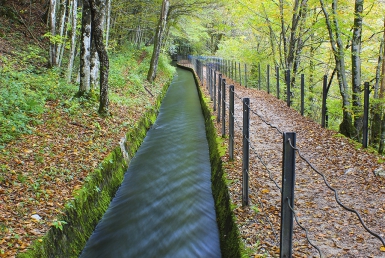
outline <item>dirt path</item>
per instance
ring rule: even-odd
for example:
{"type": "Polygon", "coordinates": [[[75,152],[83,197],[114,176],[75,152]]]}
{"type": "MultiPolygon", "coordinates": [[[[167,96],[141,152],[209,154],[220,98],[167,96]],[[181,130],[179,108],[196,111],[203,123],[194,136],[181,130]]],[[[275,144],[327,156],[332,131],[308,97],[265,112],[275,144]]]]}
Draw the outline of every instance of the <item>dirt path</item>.
{"type": "MultiPolygon", "coordinates": [[[[237,206],[234,210],[242,237],[246,245],[253,249],[252,254],[259,258],[264,254],[269,257],[279,256],[280,195],[282,162],[282,134],[268,125],[261,119],[279,128],[283,132],[296,132],[297,146],[303,156],[311,162],[316,169],[324,175],[330,185],[337,190],[340,199],[343,204],[358,211],[369,229],[385,238],[385,180],[374,175],[374,170],[384,166],[378,162],[379,156],[357,147],[347,139],[332,131],[321,128],[321,126],[302,116],[298,112],[287,107],[286,103],[264,92],[235,85],[235,148],[234,161],[230,163],[227,152],[223,159],[230,182],[230,190],[233,203],[237,206]],[[250,98],[250,106],[252,110],[250,116],[250,191],[250,206],[243,209],[241,192],[242,174],[242,100],[245,96],[250,98]]],[[[297,154],[296,167],[295,209],[301,223],[308,231],[309,240],[320,249],[323,257],[385,257],[385,252],[381,251],[381,242],[366,231],[359,221],[356,215],[341,208],[335,200],[334,194],[325,184],[323,178],[312,169],[297,154]]],[[[318,251],[307,242],[305,233],[296,223],[294,227],[293,257],[319,257],[318,251]]],[[[217,123],[219,135],[221,131],[221,124],[217,123]]],[[[228,86],[233,81],[227,79],[228,86]]]]}

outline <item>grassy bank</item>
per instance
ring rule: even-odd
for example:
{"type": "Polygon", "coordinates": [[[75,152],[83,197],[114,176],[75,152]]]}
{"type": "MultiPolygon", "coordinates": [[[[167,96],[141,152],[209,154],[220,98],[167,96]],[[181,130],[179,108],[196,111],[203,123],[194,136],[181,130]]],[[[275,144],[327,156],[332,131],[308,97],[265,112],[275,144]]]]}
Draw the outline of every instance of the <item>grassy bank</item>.
{"type": "Polygon", "coordinates": [[[4,201],[0,211],[3,215],[0,221],[0,257],[11,257],[29,249],[32,242],[34,251],[28,251],[27,256],[34,257],[53,252],[50,248],[56,246],[58,252],[69,252],[75,256],[86,236],[105,209],[119,182],[127,164],[122,158],[119,145],[122,138],[126,137],[126,148],[133,156],[149,124],[155,119],[154,115],[159,105],[159,98],[165,91],[175,69],[169,65],[169,60],[163,56],[160,61],[158,76],[154,84],[146,84],[145,78],[150,56],[150,49],[137,49],[127,46],[110,55],[111,68],[110,73],[110,116],[103,118],[97,114],[98,103],[84,99],[72,98],[77,90],[76,84],[67,84],[62,78],[65,74],[61,71],[38,67],[28,70],[22,69],[12,71],[3,66],[1,71],[2,81],[8,80],[14,89],[7,85],[9,99],[18,99],[21,95],[32,100],[21,103],[12,102],[14,114],[8,117],[4,110],[9,107],[1,104],[1,123],[10,124],[2,128],[0,150],[0,193],[4,201]],[[75,225],[73,221],[76,216],[85,216],[78,211],[97,209],[90,225],[80,224],[75,225]],[[76,234],[81,234],[73,244],[68,243],[71,230],[77,230],[76,234]],[[25,120],[20,120],[20,131],[15,124],[18,116],[26,116],[25,120]]]}

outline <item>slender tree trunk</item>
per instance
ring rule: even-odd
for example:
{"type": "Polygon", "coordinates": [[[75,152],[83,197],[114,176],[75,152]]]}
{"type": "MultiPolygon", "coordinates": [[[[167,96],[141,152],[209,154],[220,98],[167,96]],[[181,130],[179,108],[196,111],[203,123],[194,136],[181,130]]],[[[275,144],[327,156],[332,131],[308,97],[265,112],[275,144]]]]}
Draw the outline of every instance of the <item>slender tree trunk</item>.
{"type": "Polygon", "coordinates": [[[333,52],[336,65],[337,75],[339,85],[340,93],[342,97],[343,103],[342,105],[343,119],[342,123],[340,125],[340,132],[344,135],[351,138],[354,136],[355,129],[352,123],[352,116],[350,112],[351,105],[350,102],[350,97],[346,74],[346,70],[344,54],[344,48],[341,37],[340,33],[339,24],[337,18],[337,0],[333,0],[332,5],[332,18],[330,18],[329,14],[326,9],[323,0],[320,0],[321,7],[324,14],[329,35],[329,38],[333,52]]]}
{"type": "Polygon", "coordinates": [[[99,68],[100,66],[98,53],[94,42],[92,42],[91,50],[91,54],[90,75],[90,86],[92,91],[96,89],[99,86],[98,79],[99,68]]]}
{"type": "Polygon", "coordinates": [[[355,0],[355,14],[353,31],[352,40],[351,50],[352,68],[352,89],[353,93],[352,100],[354,116],[354,126],[356,130],[356,133],[360,139],[362,129],[363,119],[361,97],[361,60],[360,56],[361,48],[362,22],[362,15],[364,0],[355,0]]]}
{"type": "Polygon", "coordinates": [[[168,11],[169,9],[169,1],[167,0],[163,0],[162,5],[161,13],[156,32],[156,35],[154,41],[154,45],[153,52],[150,65],[150,68],[148,72],[147,79],[149,82],[153,82],[156,76],[158,64],[158,61],[160,53],[163,38],[165,29],[166,29],[168,11]]]}
{"type": "Polygon", "coordinates": [[[268,26],[269,30],[269,38],[270,46],[272,51],[272,55],[274,59],[274,63],[276,67],[278,64],[276,58],[276,47],[274,41],[275,43],[276,38],[271,22],[266,12],[266,10],[263,4],[262,5],[264,13],[264,17],[268,26]]]}
{"type": "MultiPolygon", "coordinates": [[[[378,103],[376,101],[372,108],[372,113],[373,113],[370,138],[370,142],[376,145],[379,141],[381,130],[381,105],[378,103]]],[[[381,40],[381,41],[378,60],[376,71],[376,75],[374,89],[374,99],[378,100],[379,98],[379,89],[381,77],[381,71],[383,59],[384,40],[381,40]]]]}
{"type": "MultiPolygon", "coordinates": [[[[50,32],[52,37],[55,37],[56,35],[56,0],[50,0],[50,32]]],[[[49,60],[49,65],[52,67],[56,66],[56,45],[54,41],[52,40],[50,41],[49,60]]]]}
{"type": "Polygon", "coordinates": [[[100,95],[99,114],[104,115],[108,115],[109,111],[108,84],[109,64],[109,60],[107,52],[105,46],[103,36],[103,15],[105,8],[106,3],[105,0],[90,0],[92,19],[92,38],[95,44],[98,54],[100,62],[100,95]]]}
{"type": "Polygon", "coordinates": [[[82,19],[81,39],[80,74],[80,81],[79,94],[80,96],[86,94],[90,91],[90,77],[91,69],[90,71],[91,59],[91,13],[89,0],[84,0],[83,2],[82,19]]]}
{"type": "Polygon", "coordinates": [[[71,44],[69,60],[67,74],[67,82],[70,82],[71,80],[75,55],[77,43],[76,42],[76,37],[77,17],[77,6],[78,0],[72,0],[72,12],[71,19],[72,17],[71,26],[71,44]]]}
{"type": "Polygon", "coordinates": [[[61,0],[60,5],[59,3],[60,9],[59,7],[60,13],[60,18],[59,16],[60,22],[59,32],[58,35],[60,36],[60,40],[58,44],[57,43],[56,54],[56,61],[55,61],[57,65],[60,64],[61,55],[62,51],[62,48],[64,44],[62,41],[64,37],[65,24],[67,11],[67,0],[61,0]]]}
{"type": "Polygon", "coordinates": [[[283,44],[283,55],[284,61],[283,59],[284,68],[287,69],[288,69],[287,57],[288,55],[287,41],[286,32],[286,28],[284,20],[284,1],[282,0],[280,0],[279,3],[280,16],[281,26],[281,36],[283,44]]]}
{"type": "Polygon", "coordinates": [[[302,2],[296,1],[297,2],[294,8],[293,13],[291,33],[290,40],[289,49],[288,63],[289,67],[292,71],[293,76],[291,76],[291,87],[295,86],[297,76],[300,64],[301,59],[301,55],[303,47],[303,36],[305,28],[304,27],[304,20],[307,14],[307,0],[302,0],[302,2]]]}
{"type": "Polygon", "coordinates": [[[109,37],[111,21],[111,4],[112,0],[108,0],[107,10],[106,23],[106,38],[105,43],[106,41],[105,45],[106,43],[106,49],[108,49],[109,37]]]}
{"type": "MultiPolygon", "coordinates": [[[[383,103],[381,103],[381,111],[383,115],[382,114],[381,127],[381,132],[379,148],[379,153],[382,154],[384,153],[385,145],[385,114],[383,108],[383,103]]],[[[383,102],[385,95],[385,51],[383,51],[382,65],[381,74],[381,81],[380,86],[379,97],[381,100],[383,102]]],[[[384,21],[384,30],[383,39],[385,42],[385,18],[384,21]]]]}

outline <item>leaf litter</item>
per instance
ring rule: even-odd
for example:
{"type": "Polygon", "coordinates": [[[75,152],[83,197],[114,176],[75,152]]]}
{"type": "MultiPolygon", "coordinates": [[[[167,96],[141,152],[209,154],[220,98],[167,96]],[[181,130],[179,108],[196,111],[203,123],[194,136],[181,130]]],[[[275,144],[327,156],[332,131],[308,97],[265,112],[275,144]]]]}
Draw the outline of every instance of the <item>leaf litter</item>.
{"type": "MultiPolygon", "coordinates": [[[[259,117],[284,132],[296,132],[297,146],[301,153],[319,171],[324,174],[331,186],[337,190],[340,199],[344,206],[357,210],[370,230],[385,238],[385,179],[375,176],[375,170],[384,168],[380,161],[383,157],[361,148],[356,148],[357,144],[333,131],[323,128],[318,124],[287,106],[285,102],[263,91],[246,88],[225,77],[228,85],[235,85],[235,114],[234,161],[229,161],[228,151],[222,158],[229,183],[229,189],[236,219],[242,240],[254,257],[279,257],[280,241],[280,195],[282,163],[282,135],[262,121],[259,117]],[[242,208],[242,101],[244,97],[250,98],[250,134],[249,195],[250,205],[242,208]]],[[[360,223],[356,215],[341,208],[334,199],[334,194],[325,184],[322,178],[301,159],[296,155],[296,177],[294,209],[302,226],[307,229],[310,241],[322,251],[322,257],[385,257],[385,249],[379,240],[368,233],[360,223]]],[[[294,224],[293,245],[293,257],[319,257],[318,252],[308,243],[305,233],[298,225],[294,224]]],[[[221,123],[216,123],[218,137],[221,137],[221,123]]],[[[203,92],[209,97],[207,87],[202,87],[203,92]]],[[[228,124],[226,124],[226,135],[228,135],[228,124]]],[[[228,108],[225,115],[228,122],[228,108]]]]}
{"type": "MultiPolygon", "coordinates": [[[[92,107],[84,108],[73,114],[66,109],[65,104],[58,101],[48,101],[41,117],[42,123],[34,127],[33,134],[25,135],[14,141],[8,143],[0,152],[0,257],[14,257],[28,248],[34,240],[40,240],[51,226],[61,228],[66,225],[66,221],[57,221],[58,215],[62,214],[66,204],[73,199],[76,192],[82,187],[88,176],[108,154],[111,150],[119,145],[119,141],[138,120],[146,110],[144,103],[153,104],[157,98],[139,91],[136,96],[133,92],[131,98],[140,98],[142,101],[133,101],[130,106],[111,102],[110,107],[111,115],[106,118],[101,118],[97,113],[97,103],[92,107]]],[[[153,92],[159,92],[165,83],[158,80],[155,86],[151,86],[153,92]]],[[[114,93],[124,97],[125,93],[116,88],[114,93]]]]}

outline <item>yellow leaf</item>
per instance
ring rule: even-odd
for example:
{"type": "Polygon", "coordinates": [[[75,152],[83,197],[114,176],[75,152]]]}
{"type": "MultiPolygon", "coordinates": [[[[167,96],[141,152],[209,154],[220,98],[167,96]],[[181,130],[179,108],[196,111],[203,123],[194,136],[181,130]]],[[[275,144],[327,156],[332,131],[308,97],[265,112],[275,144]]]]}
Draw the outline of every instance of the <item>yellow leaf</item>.
{"type": "Polygon", "coordinates": [[[261,192],[263,194],[269,193],[271,191],[268,189],[262,189],[261,192]]]}
{"type": "Polygon", "coordinates": [[[382,246],[380,249],[381,252],[385,252],[385,246],[382,246]]]}

